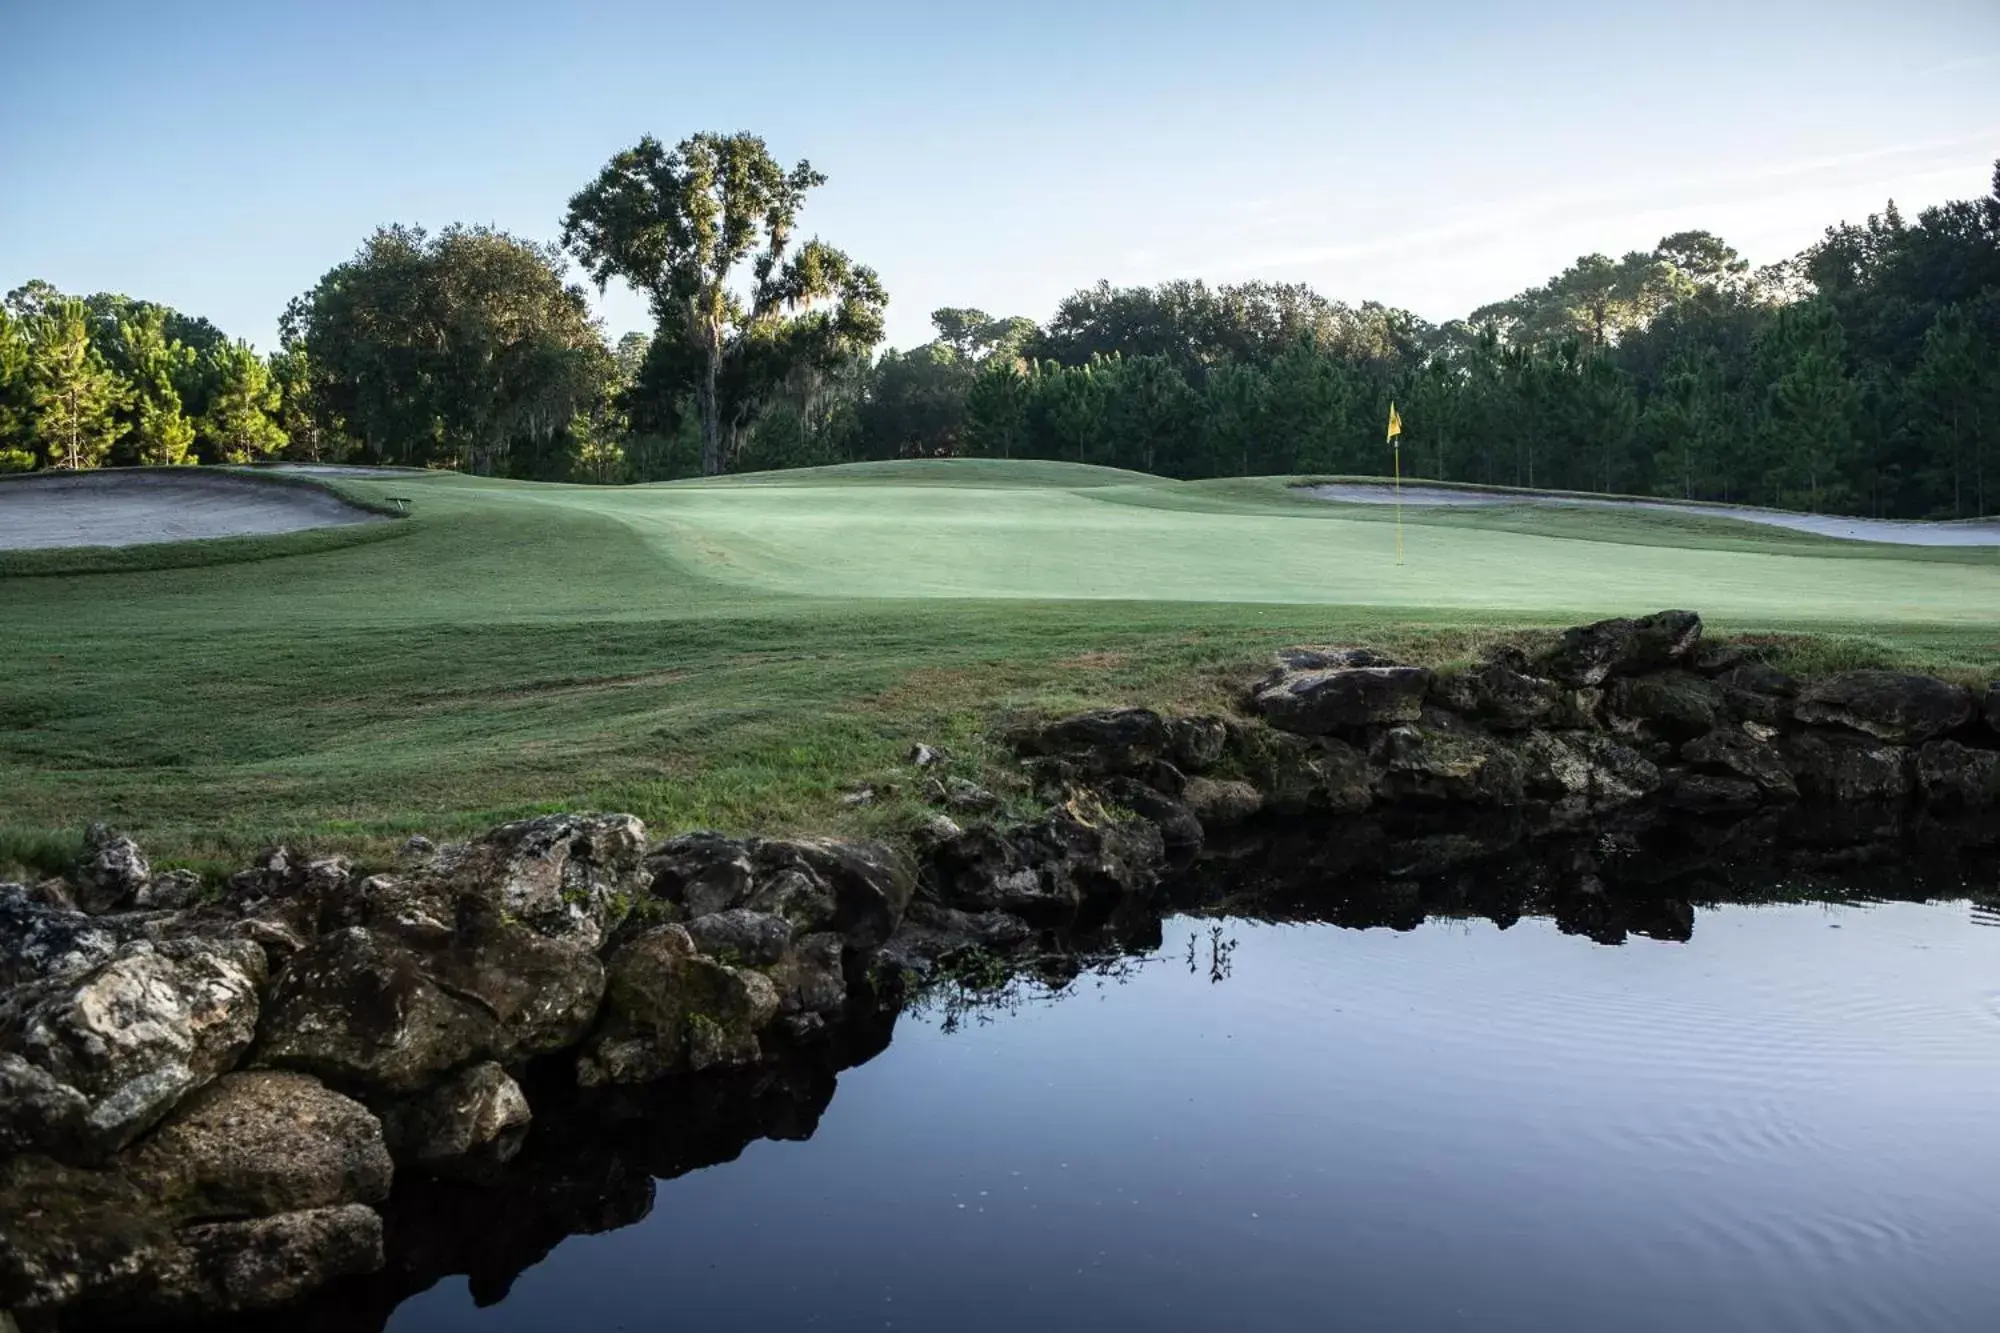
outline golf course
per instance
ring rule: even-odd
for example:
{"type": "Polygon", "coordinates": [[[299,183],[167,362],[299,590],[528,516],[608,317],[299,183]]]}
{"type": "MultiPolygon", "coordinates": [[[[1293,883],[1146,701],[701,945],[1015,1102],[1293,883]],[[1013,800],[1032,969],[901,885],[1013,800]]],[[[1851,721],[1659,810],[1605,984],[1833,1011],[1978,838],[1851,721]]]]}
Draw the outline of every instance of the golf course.
{"type": "Polygon", "coordinates": [[[210,866],[277,838],[376,853],[415,831],[448,835],[535,811],[582,807],[631,810],[655,828],[888,830],[922,809],[904,756],[917,741],[946,747],[969,773],[997,752],[991,731],[1009,713],[1121,702],[1216,705],[1284,643],[1361,640],[1432,663],[1462,659],[1493,638],[1677,605],[1701,611],[1715,634],[1775,635],[1778,659],[1803,671],[1879,663],[1984,679],[2000,668],[2000,550],[1845,542],[1700,512],[1501,504],[1406,509],[1399,541],[1392,507],[1327,502],[1283,477],[1184,482],[1049,461],[943,460],[872,464],[626,487],[543,484],[411,471],[284,477],[285,489],[319,488],[400,519],[222,540],[0,552],[0,621],[11,628],[0,671],[0,866],[56,862],[91,819],[126,826],[168,859],[210,866]]]}

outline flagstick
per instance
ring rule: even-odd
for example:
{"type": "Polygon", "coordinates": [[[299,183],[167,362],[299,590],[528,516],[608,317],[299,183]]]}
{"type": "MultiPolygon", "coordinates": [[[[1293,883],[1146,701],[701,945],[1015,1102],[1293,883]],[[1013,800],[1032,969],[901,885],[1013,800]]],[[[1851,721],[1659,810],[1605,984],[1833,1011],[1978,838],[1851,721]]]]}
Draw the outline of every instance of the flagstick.
{"type": "Polygon", "coordinates": [[[1396,514],[1396,563],[1400,566],[1404,563],[1402,505],[1400,485],[1400,436],[1394,441],[1394,459],[1396,514]]]}

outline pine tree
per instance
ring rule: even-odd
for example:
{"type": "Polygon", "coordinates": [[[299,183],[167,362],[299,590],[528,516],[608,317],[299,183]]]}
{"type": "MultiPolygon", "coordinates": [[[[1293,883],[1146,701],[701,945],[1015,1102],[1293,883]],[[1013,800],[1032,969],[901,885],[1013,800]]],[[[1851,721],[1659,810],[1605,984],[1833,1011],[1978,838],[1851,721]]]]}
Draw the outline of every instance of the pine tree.
{"type": "Polygon", "coordinates": [[[87,309],[81,301],[63,300],[33,320],[28,378],[31,430],[50,465],[75,470],[99,466],[123,431],[117,413],[130,397],[130,386],[111,370],[90,341],[87,309]]]}
{"type": "Polygon", "coordinates": [[[195,352],[166,333],[164,309],[150,306],[119,324],[119,340],[132,385],[135,414],[132,430],[133,455],[139,464],[158,466],[191,463],[195,429],[183,406],[178,385],[195,363],[195,352]]]}
{"type": "Polygon", "coordinates": [[[24,323],[0,306],[0,472],[29,470],[35,466],[36,458],[29,433],[28,390],[27,370],[30,358],[30,345],[24,323]]]}
{"type": "Polygon", "coordinates": [[[288,438],[272,417],[281,407],[281,390],[271,374],[268,364],[245,342],[217,346],[209,355],[209,369],[216,383],[207,408],[196,424],[199,437],[208,452],[216,461],[242,463],[274,454],[285,446],[288,438]]]}
{"type": "Polygon", "coordinates": [[[974,452],[990,457],[1011,458],[1024,441],[1030,381],[1011,358],[991,357],[984,366],[967,391],[967,438],[974,452]]]}

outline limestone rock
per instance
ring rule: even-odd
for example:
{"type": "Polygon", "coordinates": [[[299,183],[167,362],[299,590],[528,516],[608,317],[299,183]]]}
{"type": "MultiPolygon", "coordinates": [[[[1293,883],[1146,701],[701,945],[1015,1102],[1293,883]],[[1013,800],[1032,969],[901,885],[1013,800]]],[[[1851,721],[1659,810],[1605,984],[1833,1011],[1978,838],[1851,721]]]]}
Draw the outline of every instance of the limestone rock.
{"type": "MultiPolygon", "coordinates": [[[[247,940],[186,938],[126,943],[113,957],[83,973],[32,983],[0,997],[0,1048],[81,1096],[89,1107],[79,1128],[64,1114],[51,1119],[52,1098],[68,1101],[42,1084],[28,1101],[0,1100],[0,1139],[34,1139],[64,1127],[78,1132],[37,1146],[66,1160],[89,1160],[125,1146],[191,1092],[234,1065],[255,1035],[266,965],[261,949],[247,940]]],[[[16,1082],[30,1079],[15,1067],[16,1082]]]]}
{"type": "Polygon", "coordinates": [[[1743,730],[1722,728],[1687,742],[1680,748],[1680,757],[1698,772],[1738,778],[1752,782],[1764,793],[1775,798],[1794,799],[1798,796],[1797,785],[1782,756],[1775,747],[1743,730]]]}
{"type": "Polygon", "coordinates": [[[970,912],[919,901],[913,905],[904,929],[878,956],[878,962],[890,970],[917,977],[927,976],[934,962],[973,947],[995,954],[1006,954],[1032,941],[1036,932],[1020,917],[1000,911],[970,912]]]}
{"type": "Polygon", "coordinates": [[[43,1151],[80,1155],[77,1150],[64,1147],[87,1142],[91,1102],[82,1092],[10,1051],[0,1051],[0,1159],[10,1154],[43,1151]]]}
{"type": "MultiPolygon", "coordinates": [[[[899,922],[915,887],[916,868],[902,852],[889,845],[868,841],[824,838],[755,839],[749,849],[760,879],[758,898],[763,899],[764,877],[801,872],[822,886],[833,907],[830,922],[792,920],[795,928],[810,930],[825,927],[839,932],[855,947],[873,947],[887,940],[899,922]]],[[[772,910],[761,902],[751,904],[762,910],[772,910]]]]}
{"type": "Polygon", "coordinates": [[[710,832],[696,832],[671,838],[647,854],[644,864],[653,895],[680,906],[689,917],[702,916],[745,904],[755,886],[755,874],[745,842],[710,832]]]}
{"type": "Polygon", "coordinates": [[[1232,752],[1249,783],[1261,792],[1270,806],[1281,811],[1327,810],[1337,814],[1354,814],[1368,809],[1375,799],[1376,773],[1366,756],[1357,748],[1334,737],[1304,737],[1260,727],[1242,729],[1232,739],[1232,752]]]}
{"type": "Polygon", "coordinates": [[[1782,751],[1803,796],[1841,803],[1902,801],[1911,794],[1914,784],[1912,757],[1909,751],[1862,736],[1823,732],[1804,732],[1785,738],[1782,751]]]}
{"type": "Polygon", "coordinates": [[[153,874],[146,883],[135,892],[133,906],[139,910],[180,910],[193,904],[202,887],[202,879],[198,873],[190,870],[176,869],[153,874]]]}
{"type": "Polygon", "coordinates": [[[209,1219],[190,1211],[201,1199],[162,1197],[153,1181],[123,1170],[78,1170],[35,1156],[0,1160],[0,1305],[31,1316],[29,1327],[68,1326],[72,1310],[91,1326],[177,1321],[284,1304],[338,1277],[372,1273],[382,1267],[382,1226],[378,1214],[367,1204],[351,1202],[242,1220],[209,1219]]]}
{"type": "Polygon", "coordinates": [[[812,868],[796,858],[781,860],[775,852],[766,851],[766,866],[759,870],[755,889],[749,900],[750,910],[776,916],[787,922],[797,934],[829,930],[835,921],[836,905],[832,887],[812,868]]]}
{"type": "Polygon", "coordinates": [[[1938,740],[1923,745],[1917,755],[1917,782],[1925,800],[1934,804],[1949,806],[1982,807],[2000,804],[2000,751],[1972,749],[1950,740],[1938,740]]]}
{"type": "Polygon", "coordinates": [[[1597,686],[1616,676],[1634,675],[1691,662],[1699,647],[1702,630],[1701,618],[1691,611],[1662,611],[1635,619],[1611,619],[1565,630],[1556,646],[1547,655],[1543,664],[1558,681],[1577,686],[1597,686]]]}
{"type": "Polygon", "coordinates": [[[1101,784],[1100,789],[1104,796],[1157,826],[1168,852],[1189,852],[1200,848],[1204,837],[1203,826],[1182,801],[1163,794],[1136,780],[1128,778],[1111,778],[1101,784]]]}
{"type": "Polygon", "coordinates": [[[497,1062],[485,1061],[463,1068],[439,1083],[386,1109],[381,1127],[396,1161],[431,1169],[469,1163],[501,1163],[511,1159],[523,1144],[532,1119],[528,1101],[518,1085],[497,1062]]]}
{"type": "Polygon", "coordinates": [[[1252,784],[1238,780],[1224,780],[1197,777],[1189,779],[1182,793],[1181,801],[1206,829],[1224,828],[1241,824],[1256,815],[1263,807],[1264,797],[1252,784]]]}
{"type": "Polygon", "coordinates": [[[1580,802],[1585,808],[1607,809],[1630,804],[1656,792],[1663,783],[1658,767],[1641,754],[1605,736],[1588,733],[1553,733],[1536,731],[1525,737],[1520,746],[1524,787],[1532,795],[1558,802],[1580,802]]]}
{"type": "Polygon", "coordinates": [[[1647,675],[1622,677],[1615,680],[1606,697],[1605,707],[1617,731],[1678,743],[1709,733],[1727,717],[1720,690],[1705,678],[1683,671],[1663,671],[1647,675]]]}
{"type": "Polygon", "coordinates": [[[778,993],[779,1013],[787,1015],[805,1013],[832,1015],[845,1003],[844,942],[841,936],[830,932],[807,936],[797,941],[776,964],[764,970],[778,993]]]}
{"type": "Polygon", "coordinates": [[[122,1169],[153,1198],[170,1202],[179,1214],[214,1220],[263,1216],[349,1203],[377,1203],[388,1196],[393,1170],[380,1122],[366,1107],[302,1074],[274,1071],[243,1071],[224,1075],[194,1094],[133,1150],[122,1169]]]}
{"type": "Polygon", "coordinates": [[[647,886],[645,826],[627,814],[548,815],[501,826],[468,843],[441,849],[428,871],[443,887],[479,895],[495,905],[501,913],[543,935],[591,952],[601,947],[647,886]]]}
{"type": "Polygon", "coordinates": [[[93,824],[86,830],[83,856],[70,877],[76,886],[78,904],[86,912],[98,914],[116,911],[127,906],[146,885],[152,873],[147,860],[134,840],[101,824],[93,824]]]}
{"type": "Polygon", "coordinates": [[[696,949],[720,961],[734,965],[762,966],[777,962],[784,957],[792,942],[794,928],[782,916],[736,908],[692,919],[684,926],[696,949]]]}
{"type": "Polygon", "coordinates": [[[1142,708],[1121,708],[1090,711],[1018,730],[1009,737],[1020,754],[1059,757],[1071,762],[1087,775],[1100,776],[1138,771],[1168,755],[1174,742],[1167,723],[1157,712],[1142,708]]]}
{"type": "Polygon", "coordinates": [[[1432,678],[1429,669],[1418,667],[1379,667],[1327,668],[1290,672],[1258,691],[1252,703],[1272,727],[1296,734],[1317,736],[1338,730],[1416,722],[1432,678]]]}
{"type": "Polygon", "coordinates": [[[1075,912],[1081,901],[1077,887],[1056,865],[1038,866],[1031,861],[1025,846],[992,827],[976,826],[941,844],[933,855],[931,868],[936,880],[934,891],[942,906],[976,912],[1002,912],[1035,919],[1064,919],[1075,912]]]}
{"type": "Polygon", "coordinates": [[[490,1053],[499,1040],[498,1024],[486,1006],[470,1004],[441,988],[412,949],[359,926],[324,935],[292,959],[274,980],[257,1061],[268,1066],[301,1070],[344,1083],[395,1091],[415,1091],[445,1070],[490,1053]]]}
{"type": "Polygon", "coordinates": [[[230,877],[227,887],[229,899],[239,903],[250,903],[262,900],[306,899],[314,903],[337,902],[351,885],[351,866],[347,858],[340,856],[309,858],[281,845],[264,849],[251,867],[230,877]]]}
{"type": "Polygon", "coordinates": [[[170,1309],[216,1313],[272,1308],[290,1303],[338,1278],[378,1272],[384,1263],[381,1216],[364,1204],[347,1204],[248,1220],[189,1226],[176,1233],[177,1244],[155,1257],[150,1287],[157,1303],[170,1309]]]}
{"type": "Polygon", "coordinates": [[[75,975],[110,959],[129,935],[119,918],[102,919],[68,908],[53,905],[26,885],[0,883],[0,987],[11,987],[34,981],[75,975]]]}
{"type": "Polygon", "coordinates": [[[1434,684],[1433,693],[1444,706],[1496,729],[1519,730],[1546,724],[1564,701],[1565,691],[1552,682],[1520,672],[1503,661],[1489,661],[1462,672],[1440,675],[1434,684]]]}
{"type": "Polygon", "coordinates": [[[1350,645],[1303,645],[1280,649],[1275,655],[1278,673],[1312,670],[1401,666],[1400,662],[1389,655],[1369,647],[1350,645]]]}
{"type": "Polygon", "coordinates": [[[675,905],[690,920],[740,907],[782,917],[796,932],[839,930],[856,946],[878,945],[892,933],[915,885],[915,868],[901,852],[885,845],[867,841],[820,838],[735,840],[704,831],[672,838],[645,857],[653,894],[675,905]]]}
{"type": "Polygon", "coordinates": [[[1810,724],[1842,726],[1893,744],[1917,744],[1941,736],[1967,723],[1974,714],[1974,700],[1969,690],[1933,677],[1884,671],[1853,671],[1816,680],[1801,690],[1794,710],[1799,721],[1810,724]]]}
{"type": "Polygon", "coordinates": [[[1395,727],[1380,737],[1371,755],[1381,769],[1384,798],[1470,802],[1482,804],[1504,804],[1519,800],[1523,793],[1524,769],[1518,757],[1478,732],[1450,732],[1434,725],[1395,727]]]}
{"type": "Polygon", "coordinates": [[[757,972],[726,966],[698,954],[687,932],[678,925],[664,925],[633,938],[616,950],[610,960],[603,1021],[578,1060],[578,1081],[586,1085],[647,1082],[672,1072],[752,1062],[761,1054],[756,1035],[777,1015],[780,996],[770,980],[757,972]]]}
{"type": "Polygon", "coordinates": [[[1799,684],[1790,677],[1764,663],[1748,662],[1720,673],[1714,680],[1727,710],[1736,717],[1768,727],[1780,727],[1790,721],[1799,684]]]}
{"type": "Polygon", "coordinates": [[[358,926],[322,935],[286,965],[273,984],[256,1059],[260,1064],[309,1072],[338,1082],[398,1093],[417,1091],[445,1071],[484,1059],[516,1060],[565,1049],[589,1031],[605,988],[604,965],[594,956],[503,919],[469,912],[445,948],[419,948],[358,926]]]}
{"type": "Polygon", "coordinates": [[[1190,716],[1170,719],[1167,723],[1169,757],[1178,768],[1187,773],[1202,773],[1216,764],[1222,756],[1228,740],[1228,728],[1224,719],[1216,716],[1190,716]]]}
{"type": "Polygon", "coordinates": [[[1003,912],[1042,922],[1063,922],[1088,900],[1114,901],[1152,891],[1166,855],[1164,838],[1157,825],[1143,818],[1118,819],[1103,811],[1087,812],[1058,810],[1040,823],[1009,833],[978,826],[939,846],[932,856],[930,892],[939,905],[977,912],[1003,912]]]}

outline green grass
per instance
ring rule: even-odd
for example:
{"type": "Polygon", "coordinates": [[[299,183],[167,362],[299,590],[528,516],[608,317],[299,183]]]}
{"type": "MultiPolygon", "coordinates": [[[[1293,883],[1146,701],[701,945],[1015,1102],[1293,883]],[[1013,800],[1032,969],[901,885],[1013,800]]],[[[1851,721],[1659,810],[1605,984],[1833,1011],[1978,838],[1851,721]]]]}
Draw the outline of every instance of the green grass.
{"type": "Polygon", "coordinates": [[[1183,484],[1067,464],[898,463],[623,489],[553,486],[436,475],[338,481],[359,498],[412,497],[413,513],[390,539],[327,547],[243,543],[259,559],[186,565],[187,547],[129,548],[160,568],[0,579],[0,862],[36,863],[91,818],[126,825],[171,859],[226,863],[274,837],[377,853],[412,830],[448,835],[546,808],[630,809],[658,828],[883,829],[911,817],[918,789],[900,757],[916,739],[948,746],[967,773],[995,777],[991,722],[1003,712],[1139,700],[1212,707],[1276,645],[1303,640],[1363,639],[1433,661],[1466,656],[1481,639],[1677,605],[1701,609],[1717,631],[1768,634],[1800,666],[1900,663],[1971,677],[2000,670],[2000,552],[1865,547],[1708,517],[1550,510],[1412,513],[1399,566],[1388,516],[1299,498],[1278,479],[1183,484]],[[840,795],[859,779],[902,789],[874,807],[846,808],[840,795]]]}

